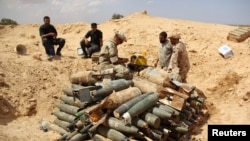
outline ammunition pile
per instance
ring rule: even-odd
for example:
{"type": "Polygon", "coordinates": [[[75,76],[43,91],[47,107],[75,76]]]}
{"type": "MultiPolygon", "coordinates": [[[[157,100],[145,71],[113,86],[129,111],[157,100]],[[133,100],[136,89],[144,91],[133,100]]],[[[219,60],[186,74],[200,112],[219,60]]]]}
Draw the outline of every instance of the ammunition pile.
{"type": "Polygon", "coordinates": [[[208,117],[208,113],[205,104],[205,97],[202,91],[186,83],[181,83],[177,81],[172,81],[168,79],[164,79],[163,75],[159,75],[156,77],[151,77],[155,79],[160,78],[156,81],[151,81],[147,75],[154,74],[142,72],[140,76],[136,76],[131,80],[119,79],[99,82],[92,86],[85,86],[73,83],[71,87],[63,89],[64,94],[60,98],[62,102],[57,105],[58,111],[51,113],[57,118],[52,122],[64,131],[59,140],[76,141],[88,140],[101,141],[106,141],[110,140],[117,141],[135,140],[146,141],[179,141],[186,140],[192,132],[206,121],[208,117]]]}

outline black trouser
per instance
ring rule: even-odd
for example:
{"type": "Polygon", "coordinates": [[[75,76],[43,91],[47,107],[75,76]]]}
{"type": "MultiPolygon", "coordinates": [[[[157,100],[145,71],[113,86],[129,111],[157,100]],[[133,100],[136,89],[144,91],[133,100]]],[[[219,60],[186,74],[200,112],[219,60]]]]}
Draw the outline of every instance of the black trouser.
{"type": "Polygon", "coordinates": [[[62,48],[64,47],[65,43],[65,39],[61,38],[57,38],[52,40],[48,40],[47,38],[43,38],[42,41],[42,43],[45,49],[46,54],[49,56],[54,56],[56,54],[56,55],[60,55],[62,53],[60,53],[62,48]],[[54,48],[54,45],[59,45],[56,52],[55,54],[54,48]]]}
{"type": "Polygon", "coordinates": [[[100,51],[100,49],[99,45],[93,44],[94,43],[89,44],[85,44],[85,41],[83,40],[79,42],[81,43],[80,44],[83,51],[83,54],[87,57],[91,57],[94,52],[96,52],[100,51]]]}

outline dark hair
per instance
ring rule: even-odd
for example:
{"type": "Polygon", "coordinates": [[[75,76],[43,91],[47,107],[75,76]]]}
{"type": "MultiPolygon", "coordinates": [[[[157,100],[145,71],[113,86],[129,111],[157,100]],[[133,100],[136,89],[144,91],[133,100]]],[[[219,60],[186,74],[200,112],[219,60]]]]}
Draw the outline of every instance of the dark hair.
{"type": "Polygon", "coordinates": [[[91,27],[97,27],[97,23],[91,23],[91,27]]]}
{"type": "Polygon", "coordinates": [[[164,31],[163,31],[158,35],[165,37],[163,38],[167,38],[167,33],[164,31]]]}
{"type": "Polygon", "coordinates": [[[51,19],[50,18],[49,16],[44,16],[43,20],[47,19],[51,19]]]}
{"type": "Polygon", "coordinates": [[[130,58],[132,61],[132,59],[136,59],[138,57],[136,55],[132,55],[130,58]]]}

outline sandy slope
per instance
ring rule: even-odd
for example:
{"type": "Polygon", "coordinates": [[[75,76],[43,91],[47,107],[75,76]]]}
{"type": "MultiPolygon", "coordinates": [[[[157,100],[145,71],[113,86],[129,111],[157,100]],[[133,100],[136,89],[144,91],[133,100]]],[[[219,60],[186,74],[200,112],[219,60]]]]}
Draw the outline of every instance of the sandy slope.
{"type": "MultiPolygon", "coordinates": [[[[104,34],[104,41],[112,36],[114,30],[121,30],[125,32],[129,41],[123,44],[119,47],[120,55],[128,58],[132,53],[147,49],[149,64],[157,56],[158,34],[164,30],[168,32],[176,31],[181,33],[182,41],[186,43],[189,54],[191,65],[191,70],[188,75],[188,82],[201,89],[207,95],[207,104],[211,115],[208,124],[250,124],[250,90],[249,86],[250,82],[250,40],[249,38],[243,42],[237,43],[226,40],[227,33],[237,27],[231,26],[173,19],[154,17],[139,13],[135,13],[119,20],[111,20],[99,24],[98,28],[102,30],[104,34]],[[226,60],[220,56],[217,49],[225,43],[233,49],[234,56],[226,60]]],[[[13,26],[1,26],[0,29],[0,131],[0,140],[16,140],[21,141],[25,140],[30,141],[55,140],[59,135],[53,132],[49,132],[45,133],[39,129],[38,123],[41,119],[52,120],[51,112],[56,109],[55,105],[60,102],[59,97],[63,94],[62,89],[70,86],[69,78],[71,74],[80,70],[92,69],[91,59],[81,59],[76,53],[76,49],[79,45],[80,40],[89,28],[89,23],[81,23],[55,25],[60,36],[66,39],[66,44],[62,52],[63,58],[51,62],[46,60],[44,48],[42,47],[38,31],[39,25],[32,24],[13,26]],[[27,55],[17,55],[14,49],[19,44],[24,44],[27,48],[27,55]]],[[[207,140],[207,124],[201,128],[204,130],[199,131],[197,136],[202,140],[207,140]]]]}

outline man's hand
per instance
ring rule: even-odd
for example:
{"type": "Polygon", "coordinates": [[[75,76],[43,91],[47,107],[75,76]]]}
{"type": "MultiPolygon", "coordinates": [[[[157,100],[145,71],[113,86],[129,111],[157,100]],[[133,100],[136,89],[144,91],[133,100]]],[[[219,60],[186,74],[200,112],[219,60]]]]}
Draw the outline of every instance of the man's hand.
{"type": "Polygon", "coordinates": [[[84,39],[85,45],[88,45],[89,43],[89,42],[85,37],[84,39]]]}
{"type": "Polygon", "coordinates": [[[51,32],[47,34],[50,36],[53,36],[55,38],[56,37],[56,33],[51,32]]]}

